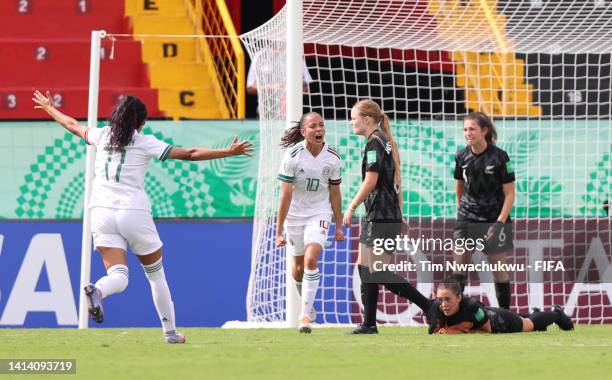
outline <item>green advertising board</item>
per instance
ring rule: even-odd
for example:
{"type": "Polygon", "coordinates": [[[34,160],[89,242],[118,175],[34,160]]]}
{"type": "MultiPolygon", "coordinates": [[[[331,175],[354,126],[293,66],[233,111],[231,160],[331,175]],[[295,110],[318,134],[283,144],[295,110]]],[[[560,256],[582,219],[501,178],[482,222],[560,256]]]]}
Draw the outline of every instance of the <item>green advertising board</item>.
{"type": "MultiPolygon", "coordinates": [[[[603,202],[612,198],[612,124],[609,120],[577,121],[507,121],[498,123],[499,146],[508,152],[515,170],[517,195],[512,215],[516,217],[588,217],[605,215],[603,202]]],[[[258,121],[152,121],[147,123],[144,133],[152,134],[175,146],[201,146],[217,148],[228,146],[234,136],[254,141],[257,149],[254,158],[236,157],[200,162],[170,160],[163,162],[153,160],[145,179],[146,190],[151,200],[154,216],[158,218],[240,218],[253,216],[257,183],[258,165],[280,165],[276,162],[259,162],[258,121]]],[[[47,122],[0,122],[0,150],[4,159],[0,166],[0,217],[11,219],[77,219],[81,217],[84,187],[85,144],[55,123],[47,122]]],[[[453,171],[455,151],[464,146],[461,123],[448,121],[397,121],[393,125],[402,161],[404,208],[411,217],[454,217],[456,212],[453,171]]],[[[347,121],[327,122],[327,141],[336,148],[344,160],[342,191],[345,205],[355,193],[361,181],[361,160],[365,139],[352,135],[347,121]]]]}

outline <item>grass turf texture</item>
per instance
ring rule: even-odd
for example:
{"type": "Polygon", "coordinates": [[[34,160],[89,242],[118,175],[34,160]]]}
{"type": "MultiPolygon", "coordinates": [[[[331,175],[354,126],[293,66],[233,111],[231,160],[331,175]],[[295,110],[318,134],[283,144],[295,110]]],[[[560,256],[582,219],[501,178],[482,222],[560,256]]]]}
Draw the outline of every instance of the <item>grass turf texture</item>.
{"type": "Polygon", "coordinates": [[[47,359],[76,358],[77,378],[100,379],[229,379],[233,378],[290,379],[377,379],[381,378],[434,379],[445,377],[455,379],[566,379],[579,380],[612,378],[612,326],[578,326],[574,332],[563,332],[552,326],[547,333],[489,335],[427,336],[425,328],[382,327],[378,336],[353,336],[343,335],[350,329],[330,328],[315,329],[311,335],[302,335],[293,329],[211,329],[189,328],[179,329],[188,337],[186,345],[167,345],[162,342],[160,329],[91,329],[87,330],[65,329],[0,329],[0,358],[20,359],[27,358],[47,359]]]}

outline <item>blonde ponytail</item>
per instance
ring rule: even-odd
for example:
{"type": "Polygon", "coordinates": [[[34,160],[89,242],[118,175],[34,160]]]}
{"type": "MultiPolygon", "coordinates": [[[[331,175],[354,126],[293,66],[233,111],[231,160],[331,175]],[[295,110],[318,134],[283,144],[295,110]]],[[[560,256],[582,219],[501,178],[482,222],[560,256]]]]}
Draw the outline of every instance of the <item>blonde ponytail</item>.
{"type": "Polygon", "coordinates": [[[401,180],[400,159],[398,147],[396,143],[395,139],[391,131],[389,119],[387,115],[383,112],[381,112],[381,120],[380,124],[383,132],[391,144],[392,148],[392,155],[395,166],[394,181],[396,185],[401,188],[401,180]]]}
{"type": "Polygon", "coordinates": [[[399,151],[394,137],[392,133],[388,116],[384,113],[376,102],[370,99],[366,99],[358,102],[354,106],[361,116],[368,116],[373,118],[377,125],[379,125],[382,131],[391,145],[392,149],[392,156],[395,166],[394,180],[395,184],[398,188],[401,188],[401,179],[400,160],[399,151]]]}

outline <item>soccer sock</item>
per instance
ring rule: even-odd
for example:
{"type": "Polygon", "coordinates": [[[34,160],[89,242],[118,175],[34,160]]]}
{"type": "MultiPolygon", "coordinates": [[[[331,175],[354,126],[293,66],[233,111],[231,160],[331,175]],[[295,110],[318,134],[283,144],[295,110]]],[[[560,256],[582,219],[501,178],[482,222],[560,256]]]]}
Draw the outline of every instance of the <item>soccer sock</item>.
{"type": "Polygon", "coordinates": [[[154,303],[160,319],[161,321],[164,334],[171,335],[175,333],[175,324],[174,305],[172,301],[170,291],[166,280],[161,258],[156,262],[149,265],[143,265],[146,276],[150,283],[154,303]]]}
{"type": "Polygon", "coordinates": [[[316,294],[319,284],[320,274],[318,269],[304,269],[303,283],[302,286],[303,290],[302,295],[302,309],[301,314],[309,317],[313,306],[316,294]]]}
{"type": "Polygon", "coordinates": [[[105,298],[113,294],[121,292],[125,290],[128,284],[129,280],[129,272],[128,267],[122,264],[118,264],[110,267],[107,271],[107,276],[102,277],[95,283],[95,287],[99,289],[102,293],[102,297],[105,298]]]}
{"type": "Polygon", "coordinates": [[[301,296],[302,298],[302,281],[300,281],[294,280],[296,285],[297,292],[300,298],[301,296]]]}
{"type": "Polygon", "coordinates": [[[531,314],[528,318],[533,322],[535,331],[546,331],[548,326],[556,322],[559,318],[559,314],[555,312],[551,311],[547,311],[545,312],[535,312],[531,314]]]}
{"type": "Polygon", "coordinates": [[[510,284],[507,280],[507,282],[501,282],[495,283],[496,294],[499,306],[500,307],[505,309],[509,309],[510,305],[510,296],[511,298],[510,289],[510,284]]]}
{"type": "Polygon", "coordinates": [[[358,265],[359,273],[361,281],[361,296],[364,309],[364,314],[363,325],[370,327],[376,326],[376,321],[378,297],[378,284],[372,281],[369,270],[367,266],[358,265]]]}
{"type": "Polygon", "coordinates": [[[415,304],[426,314],[430,305],[430,301],[415,288],[404,278],[392,272],[385,271],[371,273],[371,276],[375,282],[382,284],[388,289],[395,294],[406,299],[415,304]]]}

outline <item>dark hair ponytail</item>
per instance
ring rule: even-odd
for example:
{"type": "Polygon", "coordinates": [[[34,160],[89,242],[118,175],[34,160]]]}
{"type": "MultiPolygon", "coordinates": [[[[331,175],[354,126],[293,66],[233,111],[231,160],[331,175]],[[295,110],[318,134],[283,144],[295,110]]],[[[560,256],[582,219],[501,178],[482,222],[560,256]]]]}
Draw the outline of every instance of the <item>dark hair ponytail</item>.
{"type": "Polygon", "coordinates": [[[110,125],[111,131],[109,144],[109,148],[119,150],[130,144],[133,137],[134,131],[141,127],[147,118],[147,109],[143,102],[139,99],[130,95],[121,95],[110,117],[110,125]]]}
{"type": "Polygon", "coordinates": [[[454,294],[458,296],[462,294],[462,290],[461,285],[457,280],[457,279],[452,276],[449,276],[449,277],[439,284],[438,285],[437,289],[445,289],[449,290],[454,294]]]}
{"type": "Polygon", "coordinates": [[[489,116],[484,113],[480,112],[470,112],[463,120],[471,120],[476,122],[480,127],[482,129],[486,127],[489,130],[485,136],[486,141],[490,144],[495,145],[497,138],[497,132],[495,127],[492,121],[489,116]]]}
{"type": "Polygon", "coordinates": [[[304,123],[307,118],[314,115],[320,116],[320,114],[316,112],[309,112],[302,115],[299,121],[291,122],[292,126],[286,130],[281,139],[281,146],[285,148],[289,147],[298,143],[304,140],[304,136],[302,135],[301,130],[304,126],[304,123]]]}

